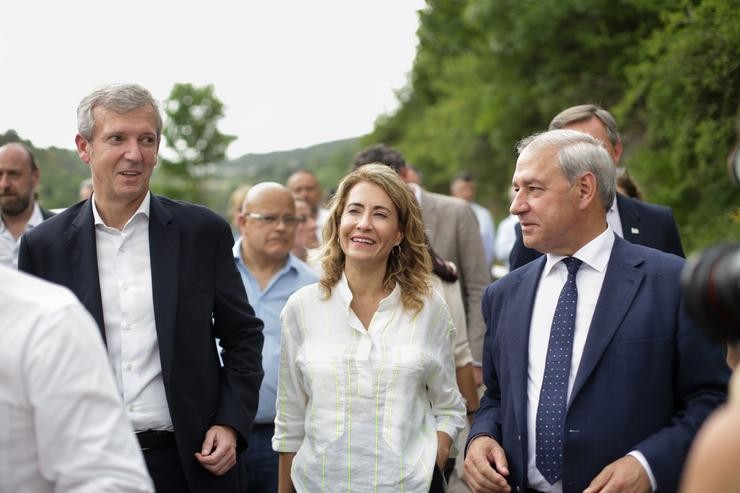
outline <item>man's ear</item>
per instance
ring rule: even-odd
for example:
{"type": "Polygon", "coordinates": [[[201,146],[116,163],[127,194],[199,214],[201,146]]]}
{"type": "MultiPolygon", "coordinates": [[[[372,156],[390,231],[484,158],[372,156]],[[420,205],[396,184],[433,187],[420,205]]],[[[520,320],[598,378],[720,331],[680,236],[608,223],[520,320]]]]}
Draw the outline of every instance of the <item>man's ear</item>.
{"type": "Polygon", "coordinates": [[[75,137],[75,142],[78,154],[80,158],[84,163],[89,165],[91,161],[90,151],[91,151],[89,142],[82,135],[78,134],[75,137]]]}
{"type": "Polygon", "coordinates": [[[36,192],[38,189],[40,181],[40,175],[41,173],[39,168],[37,167],[38,168],[32,169],[31,177],[32,185],[32,190],[36,192]]]}
{"type": "Polygon", "coordinates": [[[623,150],[621,139],[620,138],[614,146],[613,145],[614,153],[614,162],[615,166],[619,166],[619,162],[620,163],[623,150]]]}
{"type": "Polygon", "coordinates": [[[577,187],[578,185],[578,197],[580,209],[585,209],[589,207],[594,200],[598,200],[598,189],[596,179],[594,174],[590,172],[586,172],[578,178],[577,187]]]}

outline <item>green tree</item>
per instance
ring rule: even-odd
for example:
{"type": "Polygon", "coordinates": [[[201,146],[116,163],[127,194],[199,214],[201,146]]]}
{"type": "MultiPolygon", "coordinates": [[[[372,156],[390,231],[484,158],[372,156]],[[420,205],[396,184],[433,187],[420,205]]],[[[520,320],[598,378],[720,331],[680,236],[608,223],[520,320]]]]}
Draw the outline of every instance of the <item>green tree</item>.
{"type": "Polygon", "coordinates": [[[507,214],[507,193],[516,158],[514,150],[517,139],[546,128],[552,117],[567,106],[594,102],[610,109],[617,115],[625,146],[624,160],[647,191],[647,199],[673,207],[688,252],[712,242],[740,235],[736,222],[738,216],[737,191],[731,189],[723,171],[724,158],[732,142],[732,127],[738,116],[740,97],[740,0],[626,0],[617,3],[607,0],[427,0],[427,7],[420,12],[419,43],[408,86],[399,92],[400,107],[394,113],[380,117],[363,143],[384,142],[399,148],[410,162],[422,168],[427,188],[446,193],[450,178],[463,169],[473,172],[479,182],[479,199],[500,218],[507,214]]]}
{"type": "Polygon", "coordinates": [[[175,157],[169,158],[161,158],[161,166],[153,188],[169,196],[199,203],[206,202],[208,178],[214,171],[216,164],[225,159],[228,146],[237,137],[221,133],[218,128],[218,122],[224,115],[224,104],[215,96],[213,84],[200,87],[187,83],[176,83],[164,105],[166,121],[163,133],[168,151],[175,157]]]}

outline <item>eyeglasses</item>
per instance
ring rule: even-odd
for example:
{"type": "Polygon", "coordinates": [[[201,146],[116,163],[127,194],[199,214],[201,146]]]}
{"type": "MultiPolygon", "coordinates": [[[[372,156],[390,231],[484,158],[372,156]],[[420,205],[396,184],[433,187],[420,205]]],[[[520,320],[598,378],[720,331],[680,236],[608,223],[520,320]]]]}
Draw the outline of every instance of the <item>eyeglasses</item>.
{"type": "Polygon", "coordinates": [[[269,215],[252,212],[245,212],[244,215],[261,222],[266,225],[271,226],[276,226],[280,221],[287,227],[295,227],[297,224],[305,221],[305,217],[301,217],[293,215],[278,216],[276,215],[269,215]]]}

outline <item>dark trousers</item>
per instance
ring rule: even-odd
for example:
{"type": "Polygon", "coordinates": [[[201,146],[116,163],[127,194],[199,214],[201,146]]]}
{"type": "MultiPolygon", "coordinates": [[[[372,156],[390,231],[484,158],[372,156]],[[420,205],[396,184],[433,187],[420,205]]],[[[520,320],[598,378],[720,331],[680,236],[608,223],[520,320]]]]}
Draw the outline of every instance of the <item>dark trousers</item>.
{"type": "Polygon", "coordinates": [[[248,447],[241,458],[245,465],[246,477],[246,493],[276,493],[278,488],[278,469],[279,457],[278,453],[272,450],[271,440],[274,434],[274,424],[254,424],[253,429],[248,441],[248,447]]]}
{"type": "Polygon", "coordinates": [[[156,493],[189,493],[189,488],[185,478],[178,454],[176,445],[174,442],[166,446],[150,449],[143,452],[144,457],[149,473],[153,480],[156,493]]]}

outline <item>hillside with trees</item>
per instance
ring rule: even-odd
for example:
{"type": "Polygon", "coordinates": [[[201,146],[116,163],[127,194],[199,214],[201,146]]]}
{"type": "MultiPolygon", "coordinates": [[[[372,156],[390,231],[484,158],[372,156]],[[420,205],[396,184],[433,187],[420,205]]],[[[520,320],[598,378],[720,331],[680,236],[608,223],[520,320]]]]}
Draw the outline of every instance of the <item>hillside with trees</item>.
{"type": "Polygon", "coordinates": [[[608,108],[617,116],[625,147],[623,162],[641,185],[648,200],[672,206],[688,252],[719,240],[740,239],[740,194],[727,180],[726,157],[735,142],[735,126],[740,114],[740,2],[736,0],[625,0],[617,3],[606,0],[427,0],[427,8],[420,12],[419,45],[408,85],[400,94],[400,109],[378,119],[375,129],[362,143],[385,142],[399,148],[409,160],[424,172],[426,187],[446,193],[450,179],[463,170],[472,172],[479,183],[479,200],[491,208],[499,219],[507,214],[507,193],[516,158],[514,147],[518,139],[546,128],[551,118],[566,106],[591,102],[608,108]]]}

